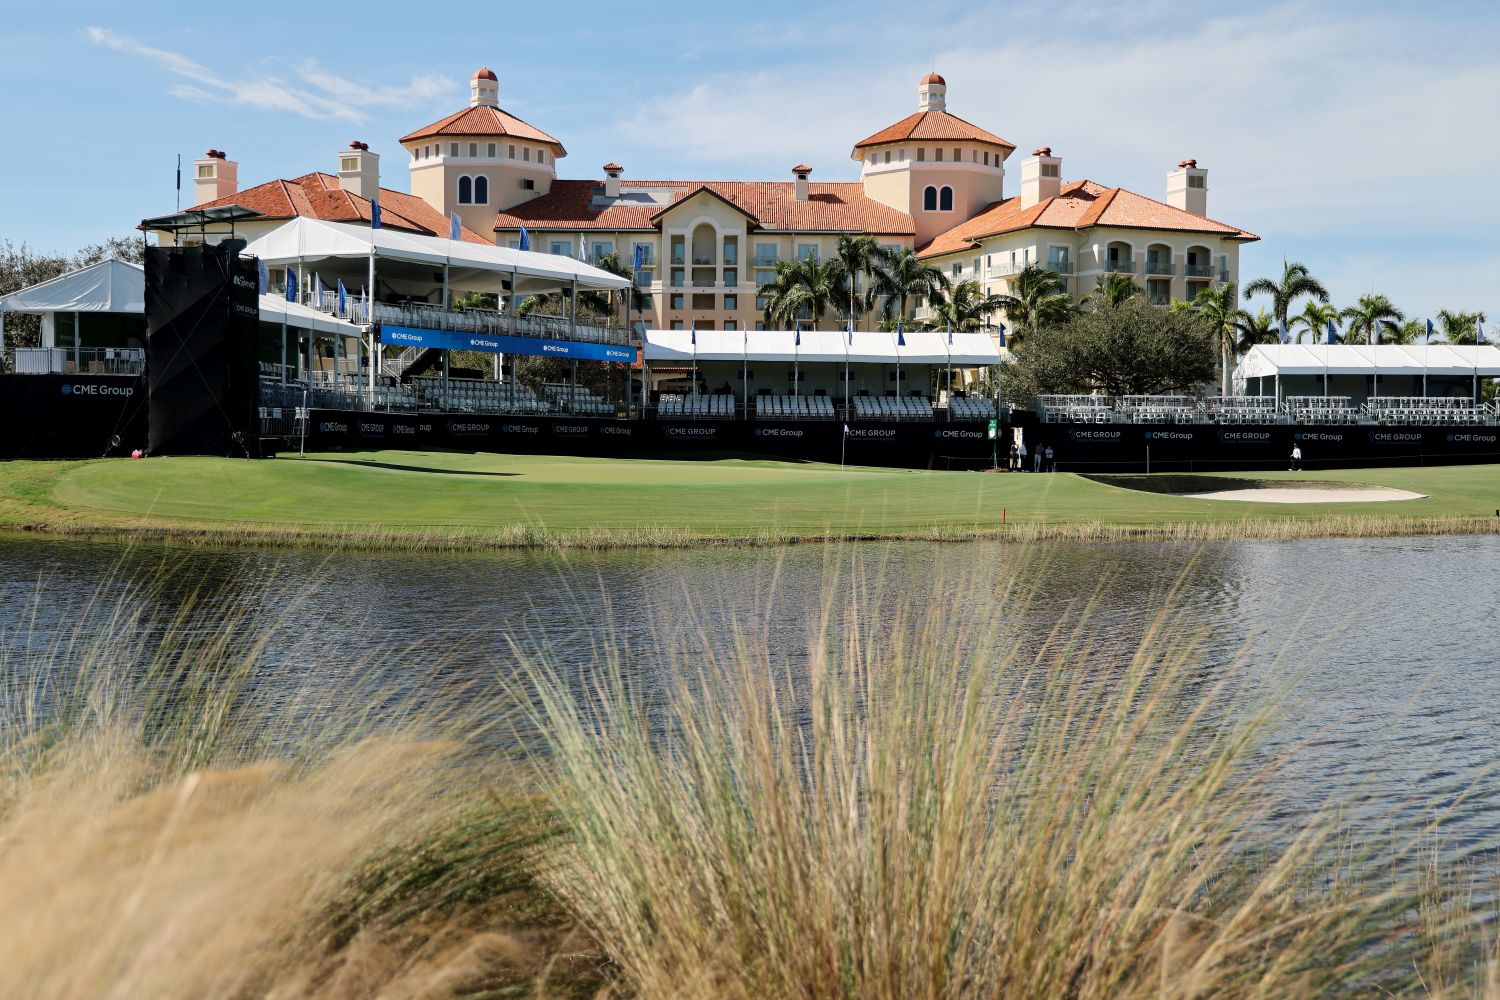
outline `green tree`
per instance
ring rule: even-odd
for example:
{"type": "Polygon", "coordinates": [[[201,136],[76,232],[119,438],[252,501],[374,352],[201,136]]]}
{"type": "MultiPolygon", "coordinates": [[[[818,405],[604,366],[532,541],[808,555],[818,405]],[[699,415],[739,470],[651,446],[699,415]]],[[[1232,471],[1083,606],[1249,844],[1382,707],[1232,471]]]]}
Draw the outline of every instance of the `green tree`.
{"type": "Polygon", "coordinates": [[[1441,310],[1437,315],[1437,323],[1436,338],[1457,345],[1472,345],[1477,343],[1480,329],[1486,319],[1485,312],[1464,312],[1441,310]]]}
{"type": "Polygon", "coordinates": [[[915,298],[936,299],[950,287],[951,281],[938,266],[924,262],[913,249],[903,249],[892,255],[888,255],[883,268],[872,274],[871,300],[880,300],[880,314],[883,321],[903,319],[908,315],[908,303],[915,298]]]}
{"type": "Polygon", "coordinates": [[[1426,337],[1426,322],[1413,319],[1403,323],[1396,329],[1383,336],[1384,341],[1395,344],[1413,344],[1426,337]]]}
{"type": "Polygon", "coordinates": [[[1038,327],[1017,350],[1003,371],[1008,396],[1017,399],[1044,393],[1084,393],[1098,390],[1111,395],[1153,395],[1173,390],[1188,391],[1213,378],[1217,351],[1214,334],[1199,313],[1176,313],[1152,306],[1137,295],[1117,305],[1101,304],[1077,315],[1066,325],[1038,327]]]}
{"type": "Polygon", "coordinates": [[[1256,345],[1279,343],[1279,329],[1273,316],[1265,308],[1252,315],[1245,310],[1239,310],[1237,352],[1243,354],[1256,345]]]}
{"type": "Polygon", "coordinates": [[[1078,311],[1076,302],[1067,291],[1065,278],[1039,264],[1033,263],[1026,266],[1011,282],[1010,292],[999,296],[999,308],[1004,310],[1013,327],[1011,334],[1017,341],[1045,326],[1055,326],[1069,322],[1078,311]]]}
{"type": "Polygon", "coordinates": [[[837,264],[837,276],[845,287],[839,298],[839,309],[845,319],[857,321],[859,314],[873,306],[877,273],[884,269],[890,256],[872,236],[844,234],[838,237],[831,263],[837,264]],[[862,273],[869,278],[862,301],[858,293],[859,277],[862,273]]]}
{"type": "Polygon", "coordinates": [[[1360,297],[1356,305],[1346,308],[1339,313],[1340,318],[1347,322],[1346,342],[1369,344],[1376,342],[1377,335],[1399,329],[1400,324],[1405,318],[1404,313],[1398,309],[1383,295],[1371,293],[1360,297]]]}
{"type": "Polygon", "coordinates": [[[984,292],[977,281],[967,280],[954,285],[936,306],[938,325],[961,331],[978,329],[986,325],[987,319],[1004,305],[1004,296],[984,292]]]}
{"type": "Polygon", "coordinates": [[[1090,300],[1094,305],[1117,306],[1129,299],[1141,295],[1142,288],[1127,275],[1116,273],[1097,277],[1090,300]]]}
{"type": "Polygon", "coordinates": [[[1289,332],[1295,331],[1293,335],[1296,341],[1300,343],[1305,332],[1310,343],[1317,343],[1324,338],[1328,323],[1337,321],[1339,317],[1339,310],[1331,304],[1321,304],[1315,301],[1306,302],[1301,313],[1292,318],[1289,332]]]}
{"type": "Polygon", "coordinates": [[[1192,299],[1195,308],[1213,335],[1219,348],[1221,376],[1221,395],[1230,396],[1231,362],[1241,321],[1244,315],[1236,306],[1236,285],[1230,281],[1215,287],[1204,288],[1192,299]]]}
{"type": "Polygon", "coordinates": [[[1270,296],[1272,300],[1272,314],[1279,323],[1288,323],[1291,304],[1297,299],[1305,296],[1310,297],[1320,303],[1328,303],[1329,295],[1323,284],[1312,276],[1306,266],[1297,262],[1284,261],[1283,273],[1279,281],[1266,278],[1259,278],[1244,285],[1245,300],[1262,295],[1270,296]]]}

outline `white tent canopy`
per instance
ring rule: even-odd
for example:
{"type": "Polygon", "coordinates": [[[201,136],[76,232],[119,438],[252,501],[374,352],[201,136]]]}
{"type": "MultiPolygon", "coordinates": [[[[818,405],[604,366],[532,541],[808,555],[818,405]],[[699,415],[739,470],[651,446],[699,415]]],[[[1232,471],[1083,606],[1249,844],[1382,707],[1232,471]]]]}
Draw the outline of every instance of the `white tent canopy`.
{"type": "Polygon", "coordinates": [[[33,313],[66,312],[144,314],[144,272],[141,266],[114,259],[108,259],[0,297],[0,312],[33,313]]]}
{"type": "Polygon", "coordinates": [[[403,277],[432,287],[436,268],[447,268],[450,286],[471,291],[504,293],[513,277],[517,293],[547,292],[570,287],[576,279],[579,290],[608,291],[627,288],[631,281],[565,256],[515,250],[492,245],[467,242],[306,218],[297,218],[249,243],[244,253],[260,258],[267,266],[322,267],[330,273],[362,275],[373,250],[380,281],[403,277]]]}
{"type": "Polygon", "coordinates": [[[904,346],[898,345],[896,332],[855,332],[852,338],[843,330],[801,330],[799,345],[795,331],[648,330],[645,334],[644,357],[647,362],[683,364],[712,361],[776,361],[812,363],[893,364],[938,365],[971,368],[999,364],[1001,355],[989,333],[953,333],[950,347],[948,333],[933,331],[906,331],[904,346]]]}
{"type": "Polygon", "coordinates": [[[1252,347],[1236,368],[1236,378],[1240,380],[1288,375],[1375,375],[1379,376],[1468,375],[1484,378],[1500,377],[1500,348],[1492,345],[1456,345],[1435,343],[1408,345],[1303,345],[1293,344],[1259,345],[1252,347]]]}
{"type": "Polygon", "coordinates": [[[278,324],[284,322],[290,327],[308,330],[323,334],[334,335],[342,334],[349,337],[360,337],[365,329],[309,306],[286,301],[284,295],[264,294],[259,297],[260,322],[278,324]]]}

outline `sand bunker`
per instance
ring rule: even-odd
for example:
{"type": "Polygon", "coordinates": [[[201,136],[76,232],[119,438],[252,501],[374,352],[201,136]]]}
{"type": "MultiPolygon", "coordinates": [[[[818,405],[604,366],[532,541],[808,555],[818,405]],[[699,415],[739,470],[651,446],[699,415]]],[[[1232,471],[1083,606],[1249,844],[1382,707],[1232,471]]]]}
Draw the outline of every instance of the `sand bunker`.
{"type": "Polygon", "coordinates": [[[1344,485],[1323,487],[1322,486],[1269,486],[1184,494],[1178,495],[1198,499],[1242,501],[1287,504],[1340,503],[1354,503],[1424,499],[1427,495],[1401,490],[1381,487],[1344,485]]]}

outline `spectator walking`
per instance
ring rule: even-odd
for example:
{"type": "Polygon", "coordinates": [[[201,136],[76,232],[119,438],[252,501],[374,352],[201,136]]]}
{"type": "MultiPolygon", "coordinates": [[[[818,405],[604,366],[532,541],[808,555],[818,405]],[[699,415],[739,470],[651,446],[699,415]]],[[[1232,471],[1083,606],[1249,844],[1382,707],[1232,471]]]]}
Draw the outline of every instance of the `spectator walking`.
{"type": "Polygon", "coordinates": [[[1294,443],[1291,455],[1290,471],[1301,471],[1302,455],[1300,444],[1294,443]]]}
{"type": "Polygon", "coordinates": [[[1039,473],[1043,470],[1044,452],[1045,447],[1040,441],[1034,451],[1033,460],[1033,471],[1039,473]]]}
{"type": "Polygon", "coordinates": [[[1026,467],[1026,461],[1028,452],[1024,439],[1017,444],[1017,466],[1018,470],[1024,472],[1026,467]]]}
{"type": "Polygon", "coordinates": [[[1008,469],[1014,471],[1018,466],[1018,455],[1017,444],[1014,437],[1009,445],[1008,460],[1008,469]]]}
{"type": "Polygon", "coordinates": [[[1045,449],[1045,463],[1048,472],[1056,472],[1056,467],[1054,455],[1054,451],[1051,445],[1047,445],[1045,449]]]}

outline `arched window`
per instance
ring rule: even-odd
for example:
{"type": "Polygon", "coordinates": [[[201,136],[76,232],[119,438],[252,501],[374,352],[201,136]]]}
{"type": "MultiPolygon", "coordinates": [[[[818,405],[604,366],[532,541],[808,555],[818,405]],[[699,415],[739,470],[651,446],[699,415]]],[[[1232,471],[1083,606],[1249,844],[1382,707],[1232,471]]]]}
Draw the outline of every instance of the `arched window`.
{"type": "Polygon", "coordinates": [[[941,188],[939,209],[942,211],[949,211],[953,210],[953,191],[951,187],[945,186],[941,188]]]}
{"type": "Polygon", "coordinates": [[[461,176],[458,181],[458,204],[473,204],[473,192],[472,179],[467,176],[461,176]]]}
{"type": "Polygon", "coordinates": [[[937,210],[938,204],[938,198],[937,189],[933,186],[927,186],[924,191],[923,200],[923,208],[927,211],[933,211],[937,210]]]}
{"type": "Polygon", "coordinates": [[[486,176],[477,176],[474,180],[474,188],[473,195],[475,204],[483,205],[488,203],[488,181],[486,176]]]}

